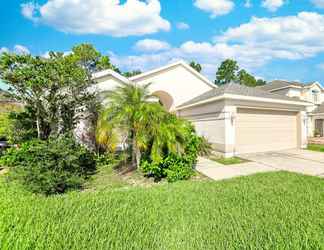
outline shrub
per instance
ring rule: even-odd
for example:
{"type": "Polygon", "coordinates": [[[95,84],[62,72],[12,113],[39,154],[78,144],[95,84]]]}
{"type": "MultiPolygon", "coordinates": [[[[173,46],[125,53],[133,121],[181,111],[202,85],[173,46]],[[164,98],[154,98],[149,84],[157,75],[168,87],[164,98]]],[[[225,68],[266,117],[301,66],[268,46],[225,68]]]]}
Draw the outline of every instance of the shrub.
{"type": "Polygon", "coordinates": [[[88,176],[95,172],[96,166],[94,155],[84,147],[76,143],[72,137],[67,136],[56,139],[51,139],[48,141],[34,140],[24,143],[18,148],[10,148],[0,160],[0,165],[6,166],[11,168],[10,177],[20,182],[29,190],[35,193],[41,193],[47,195],[60,193],[64,193],[68,190],[81,188],[88,176]]]}
{"type": "Polygon", "coordinates": [[[194,129],[191,125],[187,125],[185,137],[185,146],[183,154],[169,154],[165,157],[159,162],[153,162],[152,160],[148,159],[142,162],[141,167],[142,171],[148,176],[153,177],[158,180],[165,178],[170,182],[174,182],[180,180],[186,180],[190,178],[194,173],[193,169],[197,161],[198,155],[201,154],[201,151],[208,152],[207,147],[208,149],[206,140],[196,134],[194,129]]]}
{"type": "Polygon", "coordinates": [[[10,143],[15,144],[24,142],[37,138],[37,131],[34,114],[35,112],[29,107],[25,107],[24,111],[18,112],[20,111],[15,111],[8,113],[8,120],[7,139],[8,139],[10,143]]]}

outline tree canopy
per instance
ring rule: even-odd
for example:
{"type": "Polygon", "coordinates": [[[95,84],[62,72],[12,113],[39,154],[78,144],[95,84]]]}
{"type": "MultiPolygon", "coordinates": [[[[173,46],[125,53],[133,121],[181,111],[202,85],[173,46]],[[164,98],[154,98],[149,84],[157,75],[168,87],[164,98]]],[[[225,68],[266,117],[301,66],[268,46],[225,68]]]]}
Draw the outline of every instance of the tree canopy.
{"type": "Polygon", "coordinates": [[[191,61],[190,64],[190,66],[198,72],[200,73],[202,69],[202,66],[198,63],[194,61],[191,61]]]}
{"type": "Polygon", "coordinates": [[[131,71],[123,73],[124,76],[128,78],[138,75],[142,73],[142,71],[138,70],[133,70],[135,71],[131,71]]]}
{"type": "Polygon", "coordinates": [[[257,80],[256,78],[245,70],[240,68],[238,64],[235,60],[230,59],[226,59],[228,60],[223,61],[217,71],[216,76],[215,84],[217,85],[221,85],[233,82],[244,85],[252,87],[258,86],[266,84],[266,82],[260,79],[257,80]]]}

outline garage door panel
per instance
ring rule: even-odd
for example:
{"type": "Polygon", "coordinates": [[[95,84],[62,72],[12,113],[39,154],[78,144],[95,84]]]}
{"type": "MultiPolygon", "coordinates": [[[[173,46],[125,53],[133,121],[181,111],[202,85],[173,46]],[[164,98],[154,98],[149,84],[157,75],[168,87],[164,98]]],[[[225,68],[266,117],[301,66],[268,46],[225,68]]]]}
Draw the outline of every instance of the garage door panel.
{"type": "Polygon", "coordinates": [[[262,152],[266,151],[288,149],[297,147],[297,112],[276,111],[245,109],[238,109],[236,124],[236,152],[241,153],[262,152]]]}

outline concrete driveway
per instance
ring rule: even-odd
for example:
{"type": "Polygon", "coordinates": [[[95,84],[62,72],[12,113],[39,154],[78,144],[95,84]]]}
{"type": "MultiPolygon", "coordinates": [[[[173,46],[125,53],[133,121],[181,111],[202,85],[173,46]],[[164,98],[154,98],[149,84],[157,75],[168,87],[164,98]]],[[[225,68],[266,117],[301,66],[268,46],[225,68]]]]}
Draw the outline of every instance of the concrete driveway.
{"type": "Polygon", "coordinates": [[[262,164],[275,169],[280,170],[298,173],[314,176],[324,177],[324,153],[306,150],[292,149],[293,150],[288,150],[276,152],[259,153],[242,155],[240,157],[250,160],[257,163],[262,164]]]}
{"type": "Polygon", "coordinates": [[[295,149],[289,150],[275,152],[259,153],[239,155],[240,157],[252,161],[236,165],[225,166],[209,159],[201,158],[198,161],[196,169],[205,175],[215,180],[222,180],[240,176],[244,176],[263,172],[286,171],[308,175],[321,177],[324,178],[324,153],[295,149]]]}

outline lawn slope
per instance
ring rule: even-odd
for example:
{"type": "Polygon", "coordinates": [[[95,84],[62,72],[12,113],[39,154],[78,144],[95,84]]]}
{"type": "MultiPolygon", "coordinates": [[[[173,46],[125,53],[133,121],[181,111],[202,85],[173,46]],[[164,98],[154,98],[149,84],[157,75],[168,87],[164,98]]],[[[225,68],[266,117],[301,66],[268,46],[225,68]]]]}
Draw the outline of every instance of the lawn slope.
{"type": "Polygon", "coordinates": [[[121,188],[110,191],[74,193],[48,198],[36,196],[26,193],[15,187],[0,182],[0,248],[5,249],[227,249],[238,248],[289,249],[316,249],[324,247],[324,181],[318,178],[281,172],[262,174],[220,182],[205,181],[199,182],[184,182],[173,184],[167,184],[151,188],[121,188]]]}

